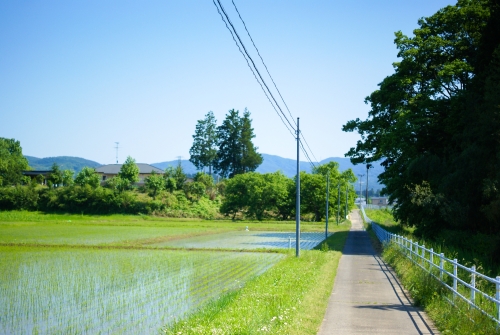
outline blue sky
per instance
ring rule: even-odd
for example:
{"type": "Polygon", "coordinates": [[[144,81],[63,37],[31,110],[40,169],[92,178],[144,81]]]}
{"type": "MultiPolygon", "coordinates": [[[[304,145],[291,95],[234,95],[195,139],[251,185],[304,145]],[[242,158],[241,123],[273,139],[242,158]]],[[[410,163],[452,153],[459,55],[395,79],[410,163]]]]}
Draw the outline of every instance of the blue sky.
{"type": "MultiPolygon", "coordinates": [[[[229,109],[250,109],[259,152],[290,158],[295,158],[296,144],[266,98],[238,50],[211,0],[197,1],[8,1],[0,1],[0,136],[20,140],[25,155],[38,157],[61,156],[78,156],[105,164],[115,162],[115,141],[120,143],[119,162],[131,155],[138,162],[153,163],[188,157],[196,122],[211,109],[220,123],[229,109]]],[[[397,61],[397,51],[393,43],[395,31],[411,34],[419,18],[431,15],[441,8],[457,2],[444,0],[274,1],[248,1],[234,0],[293,116],[301,118],[301,128],[316,158],[341,157],[360,139],[356,134],[342,132],[341,127],[349,120],[357,118],[366,119],[369,108],[363,101],[386,76],[393,73],[392,62],[397,61]]],[[[242,37],[246,34],[230,0],[222,0],[223,4],[242,37]]],[[[256,61],[257,57],[247,37],[244,42],[256,61]]]]}

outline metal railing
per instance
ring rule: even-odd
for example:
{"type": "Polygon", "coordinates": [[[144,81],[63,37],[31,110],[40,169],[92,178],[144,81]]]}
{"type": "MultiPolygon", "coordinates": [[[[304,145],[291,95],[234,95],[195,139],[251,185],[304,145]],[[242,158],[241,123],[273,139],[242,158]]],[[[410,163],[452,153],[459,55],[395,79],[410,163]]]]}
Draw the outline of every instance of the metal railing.
{"type": "Polygon", "coordinates": [[[390,243],[396,244],[411,261],[443,284],[452,294],[448,301],[453,304],[459,299],[487,316],[493,320],[500,326],[500,276],[493,278],[487,276],[477,271],[475,265],[468,267],[458,263],[457,259],[449,259],[442,253],[433,252],[433,248],[427,249],[425,245],[421,245],[403,236],[391,233],[385,230],[367,217],[362,205],[360,208],[365,221],[371,225],[373,230],[380,242],[384,245],[390,243]]]}

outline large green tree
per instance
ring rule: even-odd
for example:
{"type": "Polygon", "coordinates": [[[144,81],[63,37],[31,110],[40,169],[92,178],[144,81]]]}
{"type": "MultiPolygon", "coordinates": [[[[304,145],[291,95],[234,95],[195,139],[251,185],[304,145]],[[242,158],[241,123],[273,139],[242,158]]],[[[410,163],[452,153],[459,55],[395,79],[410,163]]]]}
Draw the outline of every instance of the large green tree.
{"type": "Polygon", "coordinates": [[[133,157],[128,156],[126,160],[122,166],[121,165],[120,171],[117,176],[121,178],[122,179],[128,181],[129,185],[131,185],[139,181],[139,168],[136,163],[135,159],[131,158],[133,157]]]}
{"type": "MultiPolygon", "coordinates": [[[[384,192],[397,202],[394,215],[403,223],[418,227],[416,232],[431,236],[437,231],[443,229],[477,229],[478,222],[483,218],[481,192],[487,157],[484,153],[484,146],[495,141],[484,120],[484,111],[476,108],[480,99],[470,94],[477,81],[478,69],[485,64],[481,57],[482,41],[490,15],[491,4],[486,0],[459,0],[455,6],[447,6],[428,18],[423,18],[418,21],[419,28],[414,30],[414,36],[409,37],[397,31],[395,40],[400,60],[394,64],[395,73],[387,77],[379,84],[380,88],[367,97],[366,101],[371,107],[368,119],[363,121],[358,119],[350,121],[343,127],[343,131],[357,131],[362,138],[347,154],[353,163],[368,163],[382,159],[385,170],[378,178],[386,186],[384,192]]],[[[488,117],[490,123],[495,120],[488,117]]]]}
{"type": "Polygon", "coordinates": [[[81,186],[89,185],[90,186],[95,189],[96,188],[100,186],[100,178],[99,174],[96,173],[94,168],[88,167],[83,167],[82,169],[77,175],[75,179],[75,184],[81,186]]]}
{"type": "Polygon", "coordinates": [[[290,179],[285,176],[280,172],[262,174],[255,172],[247,172],[249,173],[239,174],[228,180],[225,189],[225,197],[221,206],[220,210],[222,214],[235,216],[239,212],[244,213],[247,217],[254,218],[261,220],[267,215],[272,215],[273,212],[277,216],[287,218],[289,213],[284,211],[287,201],[290,197],[289,190],[290,179]]]}
{"type": "Polygon", "coordinates": [[[216,145],[217,141],[216,130],[217,126],[215,117],[212,110],[205,115],[205,120],[198,120],[193,138],[193,144],[190,150],[190,162],[194,164],[199,170],[209,167],[209,173],[211,176],[213,163],[217,155],[217,150],[216,145]]]}
{"type": "Polygon", "coordinates": [[[218,147],[219,148],[214,165],[216,172],[225,177],[232,177],[238,174],[254,171],[262,162],[262,156],[256,152],[257,148],[252,144],[252,139],[256,137],[251,126],[250,112],[246,109],[242,118],[238,111],[233,109],[228,112],[221,126],[217,128],[218,147]]]}
{"type": "Polygon", "coordinates": [[[24,181],[22,173],[23,170],[29,169],[28,160],[23,156],[20,142],[14,139],[0,138],[0,186],[4,186],[18,184],[24,181]]]}

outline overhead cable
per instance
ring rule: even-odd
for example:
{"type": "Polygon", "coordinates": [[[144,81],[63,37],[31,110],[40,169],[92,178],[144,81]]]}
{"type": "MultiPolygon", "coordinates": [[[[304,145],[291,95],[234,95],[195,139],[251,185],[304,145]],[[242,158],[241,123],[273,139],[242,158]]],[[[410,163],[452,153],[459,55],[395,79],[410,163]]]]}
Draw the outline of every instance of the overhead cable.
{"type": "Polygon", "coordinates": [[[270,78],[274,85],[289,114],[291,118],[295,125],[297,125],[296,124],[295,120],[290,111],[276,84],[273,79],[258,49],[251,36],[243,19],[239,12],[235,3],[234,0],[232,0],[232,2],[239,17],[243,24],[246,31],[262,62],[270,78]]]}
{"type": "Polygon", "coordinates": [[[280,111],[284,118],[293,130],[295,130],[294,126],[292,125],[284,113],[264,80],[261,75],[252,58],[249,54],[245,46],[235,28],[225,10],[223,6],[220,2],[220,0],[215,0],[213,0],[216,6],[215,1],[219,4],[218,10],[220,9],[224,15],[227,21],[228,22],[242,47],[245,54],[247,56],[256,72],[262,83],[266,88],[269,94],[276,105],[280,111]]]}

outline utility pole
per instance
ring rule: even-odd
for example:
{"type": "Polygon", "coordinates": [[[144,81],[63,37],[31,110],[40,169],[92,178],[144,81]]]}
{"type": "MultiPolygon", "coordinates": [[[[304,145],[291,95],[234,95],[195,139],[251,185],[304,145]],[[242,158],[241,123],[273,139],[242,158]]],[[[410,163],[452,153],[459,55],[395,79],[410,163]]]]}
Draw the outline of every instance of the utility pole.
{"type": "Polygon", "coordinates": [[[299,157],[300,141],[299,118],[297,118],[297,165],[296,188],[296,257],[300,257],[300,166],[299,157]]]}
{"type": "Polygon", "coordinates": [[[118,156],[119,142],[115,142],[116,146],[115,145],[116,153],[116,164],[118,164],[118,156]]]}
{"type": "Polygon", "coordinates": [[[348,218],[348,186],[346,183],[346,195],[345,210],[345,217],[347,221],[348,218]]]}
{"type": "Polygon", "coordinates": [[[341,185],[339,181],[338,188],[338,202],[337,219],[337,225],[339,225],[340,208],[340,187],[341,185]]]}
{"type": "Polygon", "coordinates": [[[328,238],[328,225],[329,207],[329,176],[330,172],[328,170],[327,176],[326,195],[326,220],[325,235],[325,239],[328,238]]]}
{"type": "Polygon", "coordinates": [[[361,178],[365,175],[363,174],[358,174],[359,178],[359,197],[360,205],[361,207],[362,195],[361,182],[361,178]]]}
{"type": "Polygon", "coordinates": [[[373,167],[372,164],[367,164],[366,166],[367,170],[366,177],[367,177],[366,186],[366,203],[368,206],[368,175],[369,169],[373,167]]]}

